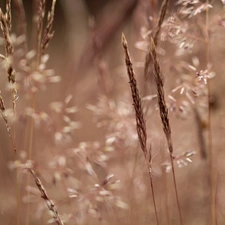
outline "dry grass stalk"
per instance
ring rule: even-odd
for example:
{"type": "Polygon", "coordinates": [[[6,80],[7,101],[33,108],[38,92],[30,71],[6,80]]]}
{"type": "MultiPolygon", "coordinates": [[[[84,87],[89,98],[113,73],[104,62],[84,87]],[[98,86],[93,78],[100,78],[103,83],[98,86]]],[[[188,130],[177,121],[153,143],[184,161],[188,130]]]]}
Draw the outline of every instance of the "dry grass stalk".
{"type": "Polygon", "coordinates": [[[5,52],[6,56],[4,57],[0,57],[2,58],[6,61],[8,78],[9,83],[15,84],[15,71],[12,65],[12,62],[13,46],[11,42],[10,33],[11,26],[9,26],[9,21],[11,21],[12,20],[8,18],[10,13],[6,12],[6,14],[3,14],[2,10],[0,8],[0,20],[1,28],[3,35],[3,37],[5,41],[5,52]]]}
{"type": "Polygon", "coordinates": [[[147,137],[146,128],[146,124],[144,118],[143,113],[140,96],[139,97],[139,92],[137,87],[137,83],[135,77],[134,71],[133,70],[132,63],[130,59],[127,42],[125,37],[123,33],[122,38],[122,44],[124,49],[125,57],[125,61],[127,69],[127,74],[128,72],[130,86],[132,94],[133,104],[135,111],[136,117],[137,131],[139,140],[141,147],[142,150],[145,156],[147,156],[147,149],[146,145],[147,137]]]}
{"type": "Polygon", "coordinates": [[[54,34],[54,31],[52,31],[52,27],[54,19],[54,15],[56,0],[53,0],[52,2],[52,6],[50,12],[48,12],[47,24],[44,32],[44,36],[42,42],[42,48],[41,46],[42,51],[42,55],[44,55],[45,51],[48,46],[48,45],[54,34]]]}
{"type": "Polygon", "coordinates": [[[122,43],[124,51],[125,57],[125,61],[129,78],[129,81],[132,95],[134,110],[135,108],[136,122],[137,132],[139,140],[140,145],[145,157],[146,163],[148,165],[149,177],[150,181],[153,200],[154,209],[157,223],[159,225],[159,221],[157,211],[155,199],[154,189],[152,175],[151,151],[149,151],[149,159],[146,157],[148,157],[147,146],[147,138],[146,123],[144,117],[141,101],[141,100],[137,86],[137,83],[135,77],[131,60],[129,55],[127,42],[124,34],[122,34],[122,43]]]}
{"type": "Polygon", "coordinates": [[[39,3],[37,17],[37,29],[38,35],[37,33],[38,38],[37,43],[38,43],[37,48],[37,65],[39,64],[41,55],[41,50],[42,36],[43,24],[44,20],[43,22],[45,16],[46,4],[46,0],[40,0],[39,3]]]}
{"type": "Polygon", "coordinates": [[[16,101],[18,98],[17,91],[15,87],[15,81],[16,83],[15,76],[16,78],[16,73],[13,67],[12,59],[13,55],[13,47],[10,36],[11,24],[11,1],[7,1],[6,4],[6,13],[4,14],[0,8],[0,23],[3,36],[5,43],[5,56],[1,55],[1,57],[6,63],[6,69],[8,77],[8,82],[12,85],[10,86],[11,90],[11,93],[12,105],[14,113],[15,115],[16,101]]]}
{"type": "Polygon", "coordinates": [[[30,172],[34,179],[35,183],[41,194],[41,198],[43,198],[46,203],[47,207],[48,207],[49,211],[53,213],[53,218],[56,224],[58,225],[62,225],[64,224],[55,206],[55,205],[52,200],[50,200],[46,191],[40,180],[35,173],[31,168],[27,168],[29,172],[30,172]]]}
{"type": "Polygon", "coordinates": [[[8,28],[9,28],[9,31],[11,31],[12,24],[11,17],[11,0],[7,0],[6,3],[6,12],[5,16],[8,28]]]}
{"type": "Polygon", "coordinates": [[[5,114],[5,108],[6,110],[5,106],[4,101],[1,95],[0,96],[0,111],[3,119],[5,123],[8,134],[10,139],[13,146],[14,152],[16,152],[16,147],[15,142],[11,133],[11,128],[8,122],[8,120],[5,114]]]}
{"type": "Polygon", "coordinates": [[[156,53],[156,47],[154,43],[154,41],[151,37],[150,43],[150,47],[149,54],[151,54],[151,57],[153,61],[154,69],[154,76],[157,88],[158,99],[158,103],[160,111],[160,115],[162,122],[163,128],[167,141],[169,151],[170,155],[171,164],[173,177],[174,186],[175,190],[176,198],[179,214],[180,220],[180,224],[183,224],[180,206],[176,182],[174,166],[173,157],[173,148],[171,135],[171,131],[168,114],[168,109],[166,105],[164,94],[163,83],[163,79],[156,53]]]}
{"type": "MultiPolygon", "coordinates": [[[[160,12],[159,18],[156,29],[154,36],[154,41],[156,47],[158,44],[159,35],[161,30],[161,28],[163,21],[164,21],[168,6],[169,0],[164,0],[162,4],[162,6],[160,12]]],[[[153,73],[152,75],[153,68],[151,56],[152,55],[146,54],[144,70],[144,76],[146,81],[147,81],[145,89],[145,96],[147,93],[147,83],[153,79],[153,73]]],[[[149,105],[146,110],[146,114],[148,110],[149,105]]]]}
{"type": "MultiPolygon", "coordinates": [[[[10,33],[11,25],[9,28],[9,24],[8,13],[4,14],[0,8],[0,18],[1,28],[3,35],[3,37],[5,41],[5,47],[6,57],[10,57],[11,56],[13,52],[13,48],[10,37],[10,33]]],[[[9,81],[11,82],[15,82],[15,77],[9,77],[9,81]]]]}
{"type": "MultiPolygon", "coordinates": [[[[212,133],[212,120],[210,102],[211,102],[210,98],[211,94],[210,79],[207,83],[208,105],[208,145],[209,163],[210,177],[211,197],[211,222],[213,225],[216,221],[216,214],[215,207],[216,209],[215,200],[215,185],[216,187],[215,180],[215,174],[213,166],[213,160],[214,162],[213,156],[213,152],[212,133]]],[[[205,16],[205,37],[206,63],[208,66],[210,59],[210,51],[209,26],[209,10],[207,7],[205,16]]],[[[209,1],[210,0],[206,0],[207,5],[209,1]]]]}
{"type": "Polygon", "coordinates": [[[161,8],[159,18],[156,29],[154,37],[154,42],[157,47],[158,44],[159,35],[161,28],[161,27],[165,17],[167,11],[169,0],[164,0],[161,8]]]}
{"type": "MultiPolygon", "coordinates": [[[[156,53],[156,46],[154,45],[154,41],[152,38],[150,41],[150,50],[149,54],[151,54],[151,57],[153,61],[154,69],[154,73],[155,81],[157,86],[158,102],[159,107],[160,111],[160,116],[162,121],[164,133],[168,139],[171,139],[171,132],[168,115],[168,110],[165,102],[164,91],[163,87],[164,83],[163,78],[158,61],[156,53]]],[[[169,150],[172,154],[173,150],[170,144],[169,146],[169,150]]]]}
{"type": "Polygon", "coordinates": [[[155,213],[156,217],[157,223],[159,225],[159,221],[157,213],[156,204],[155,196],[154,191],[153,177],[152,170],[152,149],[150,145],[149,152],[148,167],[149,167],[148,171],[150,180],[151,189],[153,200],[155,213]]]}

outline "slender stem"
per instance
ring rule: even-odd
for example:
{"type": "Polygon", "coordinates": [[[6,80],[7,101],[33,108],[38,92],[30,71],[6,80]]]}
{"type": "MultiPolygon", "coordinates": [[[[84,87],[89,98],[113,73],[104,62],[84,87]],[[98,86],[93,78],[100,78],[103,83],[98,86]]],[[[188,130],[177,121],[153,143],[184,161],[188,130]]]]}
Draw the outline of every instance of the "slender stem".
{"type": "MultiPolygon", "coordinates": [[[[212,225],[214,224],[216,219],[215,216],[215,199],[214,201],[215,195],[215,188],[214,179],[213,162],[212,143],[212,138],[211,119],[211,113],[210,100],[211,94],[210,81],[209,79],[207,83],[208,99],[208,143],[209,161],[210,178],[211,194],[211,223],[212,225]]],[[[206,34],[205,38],[206,52],[206,66],[208,66],[209,62],[209,50],[210,52],[209,43],[209,11],[207,7],[206,12],[206,19],[205,17],[206,23],[206,34]]],[[[209,1],[210,0],[206,0],[207,5],[209,1]]]]}
{"type": "Polygon", "coordinates": [[[215,225],[218,225],[218,181],[219,183],[218,178],[218,174],[217,172],[216,178],[215,193],[215,225]]]}
{"type": "MultiPolygon", "coordinates": [[[[19,187],[18,174],[18,170],[16,169],[15,173],[16,171],[16,192],[17,208],[17,220],[16,224],[19,225],[20,223],[20,192],[19,187]]],[[[14,161],[18,160],[17,159],[17,153],[18,152],[14,151],[14,161]]]]}
{"type": "Polygon", "coordinates": [[[182,217],[180,204],[179,199],[178,193],[176,180],[174,166],[173,157],[171,153],[170,156],[172,171],[173,181],[175,192],[177,205],[179,214],[180,224],[183,225],[183,222],[182,217]]]}
{"type": "Polygon", "coordinates": [[[29,172],[32,176],[38,189],[39,189],[41,196],[41,198],[45,201],[46,205],[51,213],[54,220],[57,225],[64,225],[64,223],[61,218],[60,215],[57,210],[55,205],[51,199],[49,197],[46,190],[45,189],[41,181],[36,174],[31,168],[27,168],[29,172]]]}
{"type": "MultiPolygon", "coordinates": [[[[37,21],[37,51],[36,68],[38,71],[38,67],[40,63],[41,57],[41,44],[43,28],[43,21],[45,14],[45,12],[46,0],[40,0],[40,1],[35,3],[38,4],[34,6],[38,6],[37,13],[38,20],[37,21]]],[[[30,128],[29,147],[29,151],[28,155],[30,160],[32,156],[33,145],[34,133],[34,122],[33,118],[31,118],[30,128]]],[[[32,100],[32,108],[35,112],[36,104],[36,97],[37,99],[36,93],[33,93],[32,100]]],[[[27,211],[27,215],[26,224],[29,225],[29,222],[30,206],[28,202],[27,211]]],[[[28,177],[27,181],[27,185],[29,184],[30,180],[28,177]]],[[[30,197],[28,192],[28,198],[30,197]]]]}
{"type": "Polygon", "coordinates": [[[133,67],[129,54],[128,49],[127,41],[124,34],[122,34],[122,44],[124,49],[126,68],[127,66],[127,74],[128,74],[131,91],[132,96],[133,100],[133,105],[135,110],[136,120],[136,127],[140,145],[145,158],[146,164],[149,171],[149,177],[151,186],[151,190],[153,195],[153,201],[157,225],[159,225],[159,223],[157,211],[156,206],[155,197],[151,172],[151,150],[150,148],[149,155],[149,160],[148,158],[147,143],[147,139],[146,122],[144,118],[144,115],[141,101],[138,88],[137,89],[137,84],[133,67]]]}
{"type": "Polygon", "coordinates": [[[154,76],[157,89],[158,101],[159,110],[164,132],[166,138],[170,156],[172,171],[173,181],[175,190],[177,206],[178,207],[180,223],[182,225],[183,223],[181,212],[181,209],[178,196],[178,192],[177,187],[175,175],[174,165],[173,158],[173,147],[171,133],[171,129],[167,105],[166,105],[164,89],[164,82],[159,62],[157,58],[156,49],[156,47],[154,43],[154,41],[151,37],[150,42],[150,46],[149,53],[151,58],[153,62],[154,70],[154,76]]]}
{"type": "Polygon", "coordinates": [[[167,175],[164,171],[164,177],[165,175],[164,180],[164,184],[165,190],[164,188],[165,193],[165,197],[164,195],[165,200],[165,204],[166,220],[166,224],[169,225],[170,221],[169,223],[170,219],[169,212],[169,198],[168,191],[167,187],[168,187],[167,175]]]}
{"type": "Polygon", "coordinates": [[[159,225],[159,220],[156,206],[155,193],[153,182],[152,171],[151,165],[150,164],[149,173],[149,180],[150,178],[151,189],[153,201],[154,210],[156,219],[157,225],[159,225]]]}
{"type": "Polygon", "coordinates": [[[133,216],[137,214],[133,213],[134,211],[133,207],[134,197],[134,184],[133,182],[135,178],[136,167],[137,167],[138,152],[136,152],[134,162],[133,168],[132,170],[131,181],[130,196],[131,194],[130,205],[130,220],[128,224],[130,225],[132,224],[136,224],[136,221],[133,220],[136,220],[136,216],[135,219],[133,216]]]}
{"type": "MultiPolygon", "coordinates": [[[[29,148],[28,156],[30,160],[32,157],[33,144],[34,134],[34,121],[32,117],[31,119],[30,129],[29,142],[29,147],[28,150],[29,148]]],[[[29,221],[30,207],[29,201],[27,205],[27,210],[26,225],[29,225],[29,221]]],[[[36,106],[36,93],[33,94],[32,103],[32,109],[35,110],[36,106]]],[[[28,176],[27,180],[27,184],[28,186],[30,182],[30,178],[28,176]]],[[[28,192],[28,200],[30,197],[30,192],[28,192]]]]}
{"type": "MultiPolygon", "coordinates": [[[[165,217],[165,223],[163,224],[169,225],[170,218],[169,213],[169,198],[168,191],[169,193],[168,186],[168,182],[167,175],[166,171],[162,171],[162,190],[161,188],[162,193],[165,193],[162,196],[162,208],[164,208],[164,210],[162,211],[164,211],[166,216],[165,217]]],[[[161,152],[161,154],[163,157],[165,153],[164,152],[162,148],[160,148],[161,152]]]]}

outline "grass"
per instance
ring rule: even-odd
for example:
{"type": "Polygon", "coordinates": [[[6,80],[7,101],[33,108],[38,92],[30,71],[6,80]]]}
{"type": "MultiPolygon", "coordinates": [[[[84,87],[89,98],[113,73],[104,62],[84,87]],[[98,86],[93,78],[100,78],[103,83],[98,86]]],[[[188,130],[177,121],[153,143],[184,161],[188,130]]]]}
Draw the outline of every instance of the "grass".
{"type": "Polygon", "coordinates": [[[1,78],[0,89],[1,135],[0,194],[1,224],[34,225],[51,223],[58,224],[125,224],[190,225],[194,224],[215,225],[224,223],[224,204],[221,200],[224,196],[224,153],[223,149],[224,117],[223,77],[224,69],[223,55],[225,27],[223,1],[202,1],[198,0],[158,1],[108,1],[102,10],[92,9],[97,14],[89,19],[88,1],[73,2],[36,0],[29,3],[21,0],[6,0],[0,9],[1,36],[0,41],[0,64],[1,78]],[[113,15],[112,8],[117,10],[118,16],[113,15]],[[120,39],[122,32],[122,46],[120,39]]]}

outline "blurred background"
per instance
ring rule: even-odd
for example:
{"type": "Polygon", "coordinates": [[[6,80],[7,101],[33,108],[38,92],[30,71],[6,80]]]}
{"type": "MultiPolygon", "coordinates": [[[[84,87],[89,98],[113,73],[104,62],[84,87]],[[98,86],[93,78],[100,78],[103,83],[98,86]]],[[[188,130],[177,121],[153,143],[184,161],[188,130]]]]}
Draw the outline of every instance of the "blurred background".
{"type": "MultiPolygon", "coordinates": [[[[121,43],[121,32],[126,35],[141,97],[146,97],[143,101],[143,107],[150,108],[146,117],[148,136],[148,146],[151,146],[153,155],[153,179],[160,224],[179,224],[179,220],[166,143],[158,111],[154,81],[146,90],[144,74],[144,63],[148,46],[149,34],[154,34],[158,20],[162,0],[57,0],[53,26],[54,35],[46,51],[50,59],[41,58],[40,65],[36,66],[36,54],[32,50],[37,50],[37,18],[41,1],[37,0],[23,1],[27,32],[26,37],[27,51],[23,49],[23,42],[19,43],[21,28],[20,0],[14,0],[12,4],[12,28],[14,48],[13,64],[17,73],[18,92],[17,111],[15,119],[7,110],[9,122],[16,140],[17,153],[14,154],[4,119],[0,120],[0,200],[0,224],[14,224],[36,225],[54,222],[31,176],[24,167],[31,164],[66,224],[156,224],[147,167],[139,145],[136,130],[135,118],[121,43]],[[60,75],[60,82],[47,82],[47,76],[56,76],[54,80],[60,75]]],[[[224,128],[224,100],[223,96],[224,84],[224,24],[225,12],[221,1],[209,1],[213,8],[200,1],[185,4],[185,1],[170,1],[158,48],[159,60],[164,77],[166,98],[170,112],[177,184],[184,224],[193,225],[225,224],[224,208],[224,128]],[[203,86],[199,100],[195,90],[199,87],[196,83],[196,73],[204,70],[207,74],[216,74],[210,81],[210,94],[212,145],[212,155],[208,149],[208,128],[207,87],[203,86]],[[184,84],[186,94],[181,96],[179,87],[184,84]],[[208,28],[205,24],[207,6],[209,10],[208,28]],[[209,42],[210,55],[207,63],[206,47],[209,42]],[[193,17],[189,17],[189,12],[197,12],[193,17]],[[202,150],[206,152],[207,157],[202,157],[202,150]],[[188,15],[180,14],[183,10],[188,15]]],[[[0,90],[7,109],[11,109],[11,101],[5,66],[1,62],[0,90]]],[[[46,0],[46,15],[51,9],[52,1],[46,0]]],[[[1,37],[0,54],[4,55],[4,41],[1,37]]],[[[5,13],[5,1],[0,0],[0,7],[5,13]]],[[[43,28],[48,24],[45,16],[43,28]]]]}

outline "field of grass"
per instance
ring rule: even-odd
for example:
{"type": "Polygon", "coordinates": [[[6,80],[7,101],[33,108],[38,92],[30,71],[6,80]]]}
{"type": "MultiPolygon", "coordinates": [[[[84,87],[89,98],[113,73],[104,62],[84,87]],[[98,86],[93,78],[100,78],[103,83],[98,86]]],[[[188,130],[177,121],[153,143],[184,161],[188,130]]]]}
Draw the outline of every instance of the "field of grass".
{"type": "Polygon", "coordinates": [[[225,225],[225,178],[225,140],[223,136],[225,132],[225,100],[224,96],[225,84],[225,0],[219,0],[75,0],[13,0],[1,0],[0,5],[0,175],[0,225],[37,225],[50,223],[60,225],[111,225],[115,224],[138,225],[225,225]]]}

